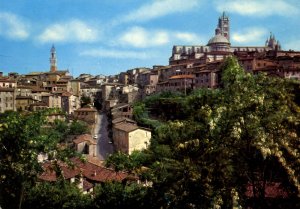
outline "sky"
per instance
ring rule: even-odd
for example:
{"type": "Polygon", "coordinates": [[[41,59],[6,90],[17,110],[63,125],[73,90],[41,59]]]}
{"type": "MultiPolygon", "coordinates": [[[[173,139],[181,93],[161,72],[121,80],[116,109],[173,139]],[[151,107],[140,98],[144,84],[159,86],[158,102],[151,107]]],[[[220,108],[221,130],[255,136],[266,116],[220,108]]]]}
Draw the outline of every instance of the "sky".
{"type": "Polygon", "coordinates": [[[219,18],[224,10],[230,19],[230,26],[231,46],[263,46],[271,31],[280,42],[284,50],[300,50],[300,0],[294,0],[20,0],[14,1],[0,0],[0,71],[5,73],[12,72],[23,74],[31,72],[42,72],[49,71],[50,67],[49,58],[52,45],[56,47],[58,70],[68,70],[75,77],[82,73],[88,73],[94,75],[115,75],[137,67],[147,67],[152,68],[153,65],[167,65],[171,54],[173,45],[206,45],[213,35],[219,18]]]}

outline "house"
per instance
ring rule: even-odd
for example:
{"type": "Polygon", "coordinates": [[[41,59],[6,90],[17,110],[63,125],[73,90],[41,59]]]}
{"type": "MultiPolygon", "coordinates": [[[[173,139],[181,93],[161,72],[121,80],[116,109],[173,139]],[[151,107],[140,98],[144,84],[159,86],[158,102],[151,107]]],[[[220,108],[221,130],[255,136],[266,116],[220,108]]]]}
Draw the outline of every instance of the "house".
{"type": "Polygon", "coordinates": [[[80,107],[80,104],[79,97],[76,96],[69,92],[64,92],[60,95],[61,97],[61,104],[62,110],[68,114],[72,114],[74,111],[80,107]]]}
{"type": "Polygon", "coordinates": [[[73,140],[75,147],[76,151],[80,153],[85,154],[92,156],[96,156],[96,147],[97,143],[92,137],[92,135],[88,134],[82,134],[84,135],[75,136],[77,137],[73,140]]]}
{"type": "Polygon", "coordinates": [[[84,121],[90,124],[96,123],[97,117],[97,110],[95,108],[89,107],[82,107],[84,108],[80,108],[74,111],[74,118],[80,120],[84,121]]]}
{"type": "Polygon", "coordinates": [[[35,102],[37,103],[30,104],[29,109],[31,111],[35,111],[44,110],[48,108],[47,104],[43,102],[35,102]]]}
{"type": "Polygon", "coordinates": [[[42,96],[42,102],[46,103],[49,108],[59,108],[60,110],[61,106],[61,96],[60,96],[56,94],[45,94],[43,95],[42,96]]]}
{"type": "Polygon", "coordinates": [[[29,110],[30,109],[30,105],[34,103],[36,101],[31,97],[33,96],[25,96],[17,95],[16,98],[16,109],[21,111],[25,110],[29,110]]]}
{"type": "Polygon", "coordinates": [[[142,150],[147,148],[150,143],[151,135],[151,131],[148,129],[140,127],[135,124],[131,123],[123,122],[122,123],[118,123],[113,126],[113,140],[114,146],[117,151],[119,151],[123,152],[127,154],[131,154],[134,150],[142,150]]]}
{"type": "Polygon", "coordinates": [[[64,113],[54,112],[52,113],[47,114],[47,121],[50,123],[54,123],[55,120],[66,121],[66,115],[64,113]]]}
{"type": "Polygon", "coordinates": [[[125,117],[119,117],[117,118],[112,120],[112,124],[115,125],[117,124],[126,122],[127,123],[137,124],[136,121],[133,120],[125,117]]]}
{"type": "Polygon", "coordinates": [[[84,162],[78,158],[69,159],[74,166],[70,166],[63,162],[59,161],[48,161],[42,164],[43,173],[37,177],[41,181],[53,182],[57,181],[60,176],[67,181],[76,184],[84,193],[88,193],[92,192],[95,185],[98,184],[109,181],[115,181],[120,182],[124,181],[128,179],[133,179],[138,180],[135,176],[131,177],[128,173],[122,172],[116,172],[112,169],[104,167],[100,165],[88,160],[84,162]],[[56,173],[54,167],[57,166],[60,168],[61,172],[60,174],[56,173]]]}
{"type": "Polygon", "coordinates": [[[113,107],[112,107],[111,111],[112,117],[113,119],[121,117],[132,118],[132,113],[133,115],[132,111],[133,111],[132,105],[128,104],[124,104],[125,103],[121,104],[117,104],[113,107]]]}
{"type": "Polygon", "coordinates": [[[16,109],[16,99],[15,101],[16,95],[16,89],[14,88],[4,87],[0,87],[0,113],[2,113],[8,110],[10,110],[15,111],[16,109]]]}

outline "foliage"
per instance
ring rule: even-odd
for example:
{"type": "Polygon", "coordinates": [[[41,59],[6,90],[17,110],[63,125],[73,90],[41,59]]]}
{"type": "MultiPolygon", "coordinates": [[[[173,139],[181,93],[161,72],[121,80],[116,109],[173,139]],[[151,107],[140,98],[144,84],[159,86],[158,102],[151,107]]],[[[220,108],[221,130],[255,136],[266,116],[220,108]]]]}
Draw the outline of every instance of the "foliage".
{"type": "MultiPolygon", "coordinates": [[[[254,75],[245,72],[238,64],[236,59],[229,57],[222,67],[222,88],[216,90],[208,89],[200,89],[185,97],[170,97],[154,96],[138,106],[137,113],[139,120],[143,120],[144,113],[149,111],[149,115],[153,116],[152,112],[157,112],[154,116],[166,121],[155,129],[148,152],[151,160],[145,161],[144,165],[148,167],[149,178],[153,183],[152,197],[157,200],[158,207],[171,208],[202,208],[215,207],[230,208],[237,205],[249,206],[255,208],[270,208],[274,207],[266,196],[265,188],[267,182],[280,182],[295,205],[300,199],[296,196],[300,194],[299,175],[300,171],[299,150],[300,145],[299,138],[300,122],[298,100],[296,89],[299,89],[299,84],[292,81],[278,78],[268,77],[262,74],[254,75]],[[252,191],[254,201],[249,201],[246,191],[247,185],[252,185],[252,191]]],[[[278,207],[285,200],[278,198],[276,202],[278,207]]]]}
{"type": "Polygon", "coordinates": [[[59,181],[51,183],[45,182],[40,182],[30,189],[23,204],[23,208],[34,209],[44,208],[45,209],[54,209],[58,208],[73,209],[89,208],[92,200],[90,195],[85,195],[79,190],[75,184],[71,184],[63,181],[59,181]]]}
{"type": "Polygon", "coordinates": [[[72,135],[78,135],[86,133],[88,133],[89,129],[87,124],[85,122],[76,120],[72,122],[69,127],[69,134],[72,135]]]}
{"type": "Polygon", "coordinates": [[[106,182],[97,186],[95,189],[94,208],[109,208],[113,209],[124,208],[145,208],[149,207],[146,200],[147,188],[143,187],[140,185],[132,183],[133,184],[124,184],[117,182],[106,182]]]}
{"type": "Polygon", "coordinates": [[[0,115],[0,178],[0,204],[2,208],[21,208],[24,197],[27,193],[29,188],[34,185],[38,174],[42,171],[37,157],[39,153],[47,153],[50,155],[55,155],[56,158],[64,160],[73,155],[73,152],[67,149],[62,149],[56,145],[60,141],[63,134],[58,131],[49,129],[46,122],[47,111],[45,112],[24,113],[16,112],[7,112],[0,115]]]}
{"type": "Polygon", "coordinates": [[[88,96],[82,95],[80,100],[81,104],[81,107],[83,107],[92,103],[91,98],[88,96]]]}
{"type": "Polygon", "coordinates": [[[106,166],[109,167],[113,167],[117,172],[119,171],[123,171],[132,172],[140,168],[147,160],[147,154],[143,152],[137,151],[133,151],[131,155],[128,155],[124,153],[119,151],[110,155],[106,160],[106,166]]]}

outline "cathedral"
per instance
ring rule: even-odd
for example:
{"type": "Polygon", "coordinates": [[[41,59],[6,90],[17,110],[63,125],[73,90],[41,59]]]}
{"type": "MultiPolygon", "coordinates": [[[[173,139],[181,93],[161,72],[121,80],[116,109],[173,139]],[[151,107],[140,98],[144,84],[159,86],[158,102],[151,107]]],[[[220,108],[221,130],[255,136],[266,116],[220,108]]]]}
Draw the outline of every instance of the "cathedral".
{"type": "Polygon", "coordinates": [[[281,50],[280,42],[276,40],[274,35],[270,33],[270,37],[266,41],[265,46],[231,46],[230,39],[230,23],[228,15],[227,16],[224,11],[223,14],[219,17],[217,27],[215,30],[215,35],[208,41],[207,45],[174,45],[172,51],[172,55],[169,60],[170,65],[183,63],[188,60],[194,60],[198,59],[203,61],[203,63],[220,60],[224,59],[227,56],[235,52],[245,51],[248,52],[265,52],[271,50],[281,50]]]}

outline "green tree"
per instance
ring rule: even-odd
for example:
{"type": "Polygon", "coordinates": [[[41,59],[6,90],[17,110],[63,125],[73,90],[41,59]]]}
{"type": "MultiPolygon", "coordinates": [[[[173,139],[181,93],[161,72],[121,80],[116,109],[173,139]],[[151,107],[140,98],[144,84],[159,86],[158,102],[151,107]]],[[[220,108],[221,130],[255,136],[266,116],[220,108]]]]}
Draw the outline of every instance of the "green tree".
{"type": "Polygon", "coordinates": [[[14,208],[21,207],[22,200],[24,195],[24,191],[25,185],[31,185],[35,180],[36,176],[40,169],[37,159],[38,153],[47,149],[48,144],[44,144],[45,137],[41,135],[42,126],[46,120],[43,113],[39,112],[32,114],[23,114],[15,112],[9,112],[1,114],[0,121],[0,165],[0,205],[4,208],[14,208]]]}
{"type": "Polygon", "coordinates": [[[33,209],[40,209],[38,208],[51,209],[61,208],[70,209],[77,209],[90,208],[92,203],[92,199],[90,194],[83,194],[81,190],[74,184],[61,180],[61,181],[49,183],[50,182],[40,182],[33,187],[29,189],[29,191],[24,202],[24,208],[33,209]]]}
{"type": "Polygon", "coordinates": [[[73,155],[73,152],[67,149],[62,149],[58,148],[57,144],[60,140],[61,136],[59,132],[49,132],[46,120],[46,112],[22,113],[18,112],[7,112],[0,115],[0,195],[0,204],[2,208],[21,208],[24,197],[28,194],[28,189],[32,187],[36,184],[37,176],[42,170],[37,157],[39,153],[56,153],[55,156],[58,159],[64,160],[73,155]]]}
{"type": "Polygon", "coordinates": [[[78,135],[86,133],[90,132],[89,131],[88,125],[84,122],[82,121],[76,120],[72,122],[69,127],[69,134],[72,135],[78,135]]]}
{"type": "Polygon", "coordinates": [[[80,100],[81,104],[81,107],[83,107],[87,105],[90,105],[92,102],[90,97],[88,96],[83,95],[83,97],[82,95],[80,100]]]}

